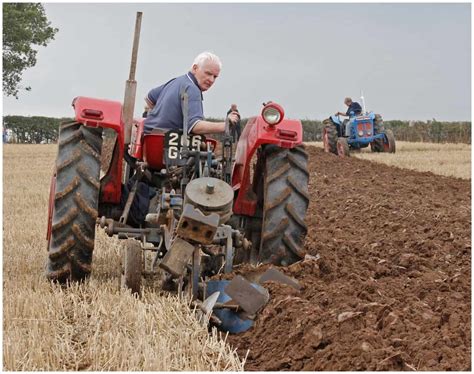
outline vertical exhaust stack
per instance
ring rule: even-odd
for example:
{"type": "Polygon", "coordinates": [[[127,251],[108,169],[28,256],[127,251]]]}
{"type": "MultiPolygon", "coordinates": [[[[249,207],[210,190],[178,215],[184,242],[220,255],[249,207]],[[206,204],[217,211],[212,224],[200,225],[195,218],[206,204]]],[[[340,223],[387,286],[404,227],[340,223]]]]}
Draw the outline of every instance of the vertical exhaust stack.
{"type": "Polygon", "coordinates": [[[130,142],[134,110],[135,101],[136,95],[136,87],[137,83],[135,77],[138,50],[141,26],[142,12],[137,12],[136,19],[132,53],[131,61],[129,78],[126,82],[122,115],[123,117],[125,128],[125,148],[127,148],[130,142]]]}
{"type": "Polygon", "coordinates": [[[360,97],[362,104],[363,113],[366,114],[367,114],[366,108],[364,94],[363,96],[363,92],[361,89],[361,95],[360,97]]]}

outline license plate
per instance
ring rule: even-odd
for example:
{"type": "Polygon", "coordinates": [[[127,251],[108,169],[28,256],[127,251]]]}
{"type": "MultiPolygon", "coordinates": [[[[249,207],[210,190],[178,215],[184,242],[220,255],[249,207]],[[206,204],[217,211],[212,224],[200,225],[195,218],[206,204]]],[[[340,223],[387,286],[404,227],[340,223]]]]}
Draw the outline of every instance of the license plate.
{"type": "Polygon", "coordinates": [[[201,135],[190,134],[186,136],[180,131],[172,130],[165,133],[165,156],[167,160],[181,160],[181,150],[184,144],[188,144],[188,149],[194,151],[200,149],[200,144],[204,141],[204,137],[201,135]]]}

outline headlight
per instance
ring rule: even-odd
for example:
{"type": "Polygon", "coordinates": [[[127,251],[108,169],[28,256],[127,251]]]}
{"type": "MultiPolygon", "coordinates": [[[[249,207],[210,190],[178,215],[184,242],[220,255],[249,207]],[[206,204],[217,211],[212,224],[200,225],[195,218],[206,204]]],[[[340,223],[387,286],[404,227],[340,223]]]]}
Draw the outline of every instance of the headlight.
{"type": "Polygon", "coordinates": [[[279,122],[280,118],[280,114],[277,109],[273,108],[268,108],[264,111],[263,116],[265,120],[268,124],[275,124],[279,122]]]}
{"type": "Polygon", "coordinates": [[[284,112],[283,108],[279,105],[275,103],[269,102],[269,103],[265,105],[262,111],[262,116],[265,122],[271,126],[275,126],[276,125],[282,121],[284,116],[284,112]]]}
{"type": "Polygon", "coordinates": [[[364,134],[362,130],[358,132],[359,137],[360,136],[364,136],[362,135],[364,134]]]}

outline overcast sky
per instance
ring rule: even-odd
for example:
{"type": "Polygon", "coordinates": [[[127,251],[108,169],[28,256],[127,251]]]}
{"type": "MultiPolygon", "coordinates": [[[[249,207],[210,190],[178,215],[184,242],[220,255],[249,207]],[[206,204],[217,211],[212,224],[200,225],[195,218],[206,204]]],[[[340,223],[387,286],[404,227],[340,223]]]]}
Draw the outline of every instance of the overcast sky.
{"type": "Polygon", "coordinates": [[[33,87],[30,92],[22,91],[18,100],[4,97],[4,114],[59,116],[72,116],[71,100],[78,95],[122,101],[125,81],[128,77],[136,11],[143,11],[143,17],[136,79],[138,83],[135,116],[142,112],[143,98],[150,89],[188,71],[195,56],[202,51],[209,50],[220,56],[223,63],[221,74],[214,86],[204,94],[204,114],[209,117],[223,117],[231,103],[237,103],[243,117],[258,114],[263,101],[271,100],[280,103],[290,118],[324,119],[334,112],[345,110],[343,100],[346,95],[358,101],[362,89],[366,100],[367,109],[381,113],[385,119],[444,120],[471,120],[471,4],[355,4],[151,4],[70,4],[50,3],[45,5],[47,15],[53,26],[59,28],[56,38],[46,47],[40,47],[36,66],[24,72],[22,85],[33,87]]]}

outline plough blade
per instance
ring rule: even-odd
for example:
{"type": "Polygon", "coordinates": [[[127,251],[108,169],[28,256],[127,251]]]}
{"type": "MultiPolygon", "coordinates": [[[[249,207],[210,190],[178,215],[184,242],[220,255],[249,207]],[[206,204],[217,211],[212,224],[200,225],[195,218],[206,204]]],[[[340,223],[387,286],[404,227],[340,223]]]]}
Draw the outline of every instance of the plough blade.
{"type": "Polygon", "coordinates": [[[251,283],[241,276],[236,276],[227,286],[224,291],[227,295],[231,297],[233,302],[241,307],[249,317],[256,314],[269,300],[269,296],[268,291],[261,291],[253,287],[251,283]]]}

